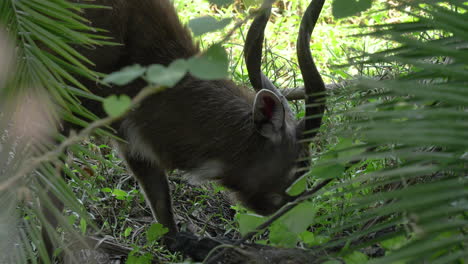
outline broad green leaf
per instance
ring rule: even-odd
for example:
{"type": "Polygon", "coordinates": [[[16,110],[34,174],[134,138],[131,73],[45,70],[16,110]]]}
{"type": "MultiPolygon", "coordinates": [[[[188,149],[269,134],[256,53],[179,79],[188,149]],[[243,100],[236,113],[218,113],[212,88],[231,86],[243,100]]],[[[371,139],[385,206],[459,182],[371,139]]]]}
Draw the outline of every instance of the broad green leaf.
{"type": "Polygon", "coordinates": [[[72,215],[69,215],[68,219],[68,223],[71,225],[73,225],[77,219],[79,217],[75,214],[70,214],[72,215]]]}
{"type": "Polygon", "coordinates": [[[131,227],[127,227],[124,231],[123,237],[124,235],[124,237],[128,237],[131,233],[133,229],[131,227]]]}
{"type": "Polygon", "coordinates": [[[163,224],[157,223],[155,223],[151,225],[146,234],[147,241],[149,242],[153,242],[160,239],[161,238],[170,230],[162,225],[163,224]]]}
{"type": "Polygon", "coordinates": [[[354,252],[350,254],[345,256],[343,259],[344,259],[346,264],[359,264],[367,262],[368,258],[366,255],[358,251],[354,251],[354,252]]]}
{"type": "Polygon", "coordinates": [[[311,247],[314,246],[322,245],[322,244],[327,242],[331,239],[330,238],[329,236],[317,235],[309,231],[305,231],[299,234],[299,238],[306,244],[311,247]]]}
{"type": "Polygon", "coordinates": [[[307,186],[307,182],[308,174],[304,174],[296,180],[293,183],[286,191],[287,194],[293,196],[295,196],[300,194],[305,190],[307,186]]]}
{"type": "Polygon", "coordinates": [[[112,191],[113,190],[107,187],[103,187],[105,188],[101,188],[101,190],[102,192],[111,193],[112,191]]]}
{"type": "Polygon", "coordinates": [[[315,241],[315,237],[313,233],[309,231],[305,231],[299,234],[299,236],[300,240],[309,246],[313,246],[315,241]]]}
{"type": "Polygon", "coordinates": [[[239,225],[239,232],[240,232],[242,236],[252,231],[266,220],[265,217],[254,214],[248,214],[238,213],[235,218],[236,218],[239,225]]]}
{"type": "Polygon", "coordinates": [[[129,254],[129,255],[125,263],[126,264],[151,264],[153,259],[153,257],[150,253],[146,253],[140,256],[137,256],[133,254],[129,254]]]}
{"type": "Polygon", "coordinates": [[[332,147],[326,153],[321,156],[320,161],[325,161],[332,160],[336,162],[336,159],[338,159],[340,164],[346,165],[349,161],[349,159],[365,151],[364,147],[360,146],[360,143],[355,143],[355,140],[348,138],[339,138],[337,143],[332,147]]]}
{"type": "Polygon", "coordinates": [[[184,77],[188,69],[188,64],[184,59],[179,59],[174,61],[167,67],[158,64],[154,64],[148,67],[145,77],[148,82],[152,84],[160,85],[168,87],[172,87],[184,77]]]}
{"type": "Polygon", "coordinates": [[[141,66],[142,65],[134,64],[136,65],[128,66],[116,72],[110,74],[106,76],[103,80],[104,83],[110,83],[120,85],[125,85],[129,83],[143,75],[146,70],[146,69],[141,66]]]}
{"type": "Polygon", "coordinates": [[[142,264],[140,263],[139,262],[139,257],[134,255],[130,255],[127,257],[127,261],[126,259],[125,264],[142,264]]]}
{"type": "Polygon", "coordinates": [[[404,245],[408,243],[411,240],[404,236],[397,236],[390,239],[380,242],[380,244],[384,249],[389,250],[396,250],[400,248],[404,245]]]}
{"type": "Polygon", "coordinates": [[[128,195],[128,193],[122,190],[118,189],[114,189],[112,192],[113,196],[114,195],[116,199],[121,200],[125,200],[128,195]]]}
{"type": "Polygon", "coordinates": [[[188,60],[189,66],[189,72],[196,77],[206,80],[210,80],[223,79],[227,78],[228,74],[228,63],[229,65],[227,54],[223,47],[218,44],[215,44],[208,49],[205,53],[198,57],[194,57],[188,60]]]}
{"type": "Polygon", "coordinates": [[[355,15],[370,8],[372,5],[372,0],[335,0],[333,1],[332,10],[333,16],[337,19],[355,15]]]}
{"type": "Polygon", "coordinates": [[[315,179],[316,178],[322,178],[327,179],[340,177],[344,172],[345,170],[345,166],[341,164],[333,164],[329,165],[320,165],[313,167],[309,173],[309,175],[315,179]]]}
{"type": "Polygon", "coordinates": [[[280,218],[278,221],[282,222],[288,230],[297,234],[301,233],[307,230],[308,227],[314,222],[314,218],[317,210],[312,202],[303,202],[296,206],[280,218]]]}
{"type": "Polygon", "coordinates": [[[269,237],[272,244],[279,246],[291,248],[295,247],[298,241],[298,235],[295,233],[290,231],[286,225],[280,221],[276,221],[270,226],[269,230],[270,232],[269,237]]]}
{"type": "Polygon", "coordinates": [[[122,115],[123,113],[127,111],[131,104],[131,100],[128,96],[124,95],[119,96],[115,95],[112,95],[104,99],[103,103],[103,107],[105,111],[109,116],[113,116],[113,117],[122,115]]]}
{"type": "Polygon", "coordinates": [[[209,16],[204,16],[202,17],[194,18],[189,21],[188,25],[194,34],[195,36],[199,36],[209,32],[213,32],[222,29],[228,25],[231,21],[231,19],[230,18],[226,18],[221,20],[218,20],[213,17],[209,16]]]}
{"type": "Polygon", "coordinates": [[[364,152],[365,148],[361,147],[351,139],[349,138],[341,138],[339,143],[338,144],[334,146],[333,150],[337,151],[337,158],[344,161],[341,163],[347,163],[349,158],[351,158],[364,152]]]}

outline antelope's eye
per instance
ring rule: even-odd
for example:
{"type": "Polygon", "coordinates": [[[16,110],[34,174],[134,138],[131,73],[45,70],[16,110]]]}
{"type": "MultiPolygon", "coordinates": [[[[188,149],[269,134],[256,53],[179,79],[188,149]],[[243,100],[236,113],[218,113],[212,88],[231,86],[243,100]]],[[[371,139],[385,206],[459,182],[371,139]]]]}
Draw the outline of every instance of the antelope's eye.
{"type": "Polygon", "coordinates": [[[293,166],[290,170],[288,174],[287,178],[289,181],[294,180],[297,172],[298,172],[298,168],[295,166],[293,166]]]}
{"type": "Polygon", "coordinates": [[[283,201],[283,199],[282,195],[276,193],[272,193],[268,195],[268,197],[270,201],[274,206],[278,206],[282,205],[283,201]]]}

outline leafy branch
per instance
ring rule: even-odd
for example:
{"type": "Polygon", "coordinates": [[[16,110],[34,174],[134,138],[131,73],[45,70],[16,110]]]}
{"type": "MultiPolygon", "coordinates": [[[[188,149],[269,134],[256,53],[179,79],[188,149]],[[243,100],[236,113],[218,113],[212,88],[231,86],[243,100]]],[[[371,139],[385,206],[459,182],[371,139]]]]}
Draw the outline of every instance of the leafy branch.
{"type": "Polygon", "coordinates": [[[131,101],[125,110],[116,115],[111,115],[105,118],[92,122],[78,133],[70,136],[66,139],[53,150],[45,153],[39,157],[29,159],[25,161],[23,166],[14,175],[3,182],[0,186],[0,191],[3,191],[11,187],[25,175],[29,174],[40,166],[43,162],[53,162],[59,159],[59,156],[71,145],[83,140],[90,135],[97,129],[103,127],[108,126],[124,117],[132,108],[140,104],[143,100],[151,95],[158,93],[168,88],[164,86],[148,86],[141,90],[131,101]]]}

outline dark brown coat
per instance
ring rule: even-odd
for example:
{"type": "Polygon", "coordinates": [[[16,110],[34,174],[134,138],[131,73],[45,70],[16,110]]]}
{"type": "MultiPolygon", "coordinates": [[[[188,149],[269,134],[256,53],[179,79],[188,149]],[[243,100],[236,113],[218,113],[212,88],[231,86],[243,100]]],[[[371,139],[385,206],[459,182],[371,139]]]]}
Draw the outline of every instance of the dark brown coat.
{"type": "MultiPolygon", "coordinates": [[[[260,214],[271,214],[291,198],[285,194],[285,190],[294,179],[295,162],[303,146],[297,142],[301,131],[297,127],[296,121],[287,114],[279,98],[271,92],[263,90],[256,94],[250,90],[238,86],[228,80],[206,81],[187,76],[174,87],[148,98],[115,126],[120,134],[127,142],[120,145],[123,156],[144,190],[155,217],[173,233],[177,230],[172,214],[170,194],[165,173],[168,169],[181,169],[198,178],[217,180],[235,192],[244,204],[260,214]]],[[[98,4],[109,5],[112,9],[87,10],[85,15],[95,27],[105,29],[112,38],[123,45],[112,47],[98,47],[91,49],[80,47],[79,51],[95,63],[94,71],[109,73],[131,64],[147,65],[156,63],[166,65],[178,58],[188,58],[197,54],[199,50],[187,29],[181,24],[170,0],[98,0],[98,4]]],[[[81,80],[92,92],[104,97],[113,94],[136,95],[146,84],[142,81],[137,81],[123,87],[110,88],[97,85],[93,81],[81,80]]],[[[84,105],[100,116],[104,115],[100,103],[84,100],[84,105]]]]}

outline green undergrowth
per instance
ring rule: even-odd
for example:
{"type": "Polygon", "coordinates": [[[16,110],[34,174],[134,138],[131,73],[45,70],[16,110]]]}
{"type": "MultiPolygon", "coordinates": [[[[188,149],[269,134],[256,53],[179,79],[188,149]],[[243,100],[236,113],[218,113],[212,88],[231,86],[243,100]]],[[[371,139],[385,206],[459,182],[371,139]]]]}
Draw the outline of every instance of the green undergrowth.
{"type": "MultiPolygon", "coordinates": [[[[279,247],[298,247],[311,248],[318,252],[329,250],[347,263],[362,263],[376,257],[384,256],[408,243],[403,233],[397,233],[377,243],[372,243],[373,238],[395,233],[399,216],[391,214],[383,216],[364,214],[387,204],[378,202],[361,207],[359,202],[377,197],[381,193],[398,191],[403,183],[398,181],[378,182],[365,176],[396,166],[402,162],[399,158],[376,154],[357,160],[347,160],[348,156],[359,155],[362,151],[359,140],[344,137],[338,133],[356,117],[342,114],[363,102],[355,99],[365,97],[373,91],[344,93],[339,88],[330,91],[323,125],[318,136],[311,145],[312,151],[312,164],[333,162],[321,167],[312,167],[308,178],[300,184],[311,187],[322,179],[336,178],[327,190],[297,207],[254,238],[256,242],[279,247]],[[349,235],[357,232],[361,235],[352,241],[344,239],[349,235]],[[368,244],[357,249],[352,248],[357,243],[368,244]],[[348,224],[354,219],[359,219],[359,225],[348,224]],[[396,224],[379,226],[383,222],[396,224]],[[320,247],[329,241],[327,249],[320,247]],[[361,214],[369,219],[359,218],[361,214]],[[337,252],[334,247],[342,249],[337,252]]],[[[98,139],[91,139],[83,145],[97,155],[106,158],[106,163],[89,156],[89,164],[82,164],[86,169],[76,170],[82,180],[69,182],[94,221],[100,234],[110,235],[117,242],[134,248],[127,263],[144,263],[152,258],[171,262],[182,261],[184,257],[166,251],[158,240],[164,232],[163,228],[152,222],[151,214],[137,183],[127,172],[123,163],[109,143],[103,143],[98,139]],[[83,175],[83,171],[90,173],[83,175]]],[[[312,54],[326,83],[338,83],[345,80],[366,79],[375,80],[392,79],[412,71],[408,65],[385,62],[375,64],[355,63],[348,65],[355,57],[396,47],[395,43],[366,36],[352,36],[369,32],[363,25],[411,21],[406,14],[393,11],[378,11],[384,6],[378,2],[362,16],[337,20],[333,18],[330,0],[325,5],[312,39],[312,54]]],[[[182,231],[189,231],[201,236],[237,239],[267,219],[249,212],[230,198],[228,192],[221,187],[211,183],[200,186],[191,184],[179,170],[170,173],[170,182],[176,219],[182,231]]],[[[271,20],[266,31],[265,52],[263,70],[280,88],[299,87],[303,85],[295,53],[296,38],[301,16],[308,1],[301,0],[275,2],[271,20]]],[[[238,2],[226,8],[216,7],[203,0],[189,1],[174,1],[184,24],[195,17],[210,15],[218,19],[230,18],[236,21],[244,19],[248,13],[245,2],[238,2]]],[[[224,46],[229,54],[230,74],[233,80],[242,85],[248,85],[248,77],[242,57],[243,44],[249,23],[234,32],[224,46]]],[[[203,49],[223,38],[233,24],[222,30],[195,38],[203,49]]],[[[380,153],[397,151],[396,145],[388,144],[374,147],[380,153]]],[[[79,220],[76,214],[70,213],[70,218],[85,234],[87,224],[79,220]]],[[[304,115],[302,102],[291,102],[299,117],[304,115]]],[[[403,184],[431,181],[431,177],[418,177],[403,184]]],[[[376,99],[372,98],[363,100],[368,103],[376,99]]]]}

